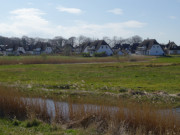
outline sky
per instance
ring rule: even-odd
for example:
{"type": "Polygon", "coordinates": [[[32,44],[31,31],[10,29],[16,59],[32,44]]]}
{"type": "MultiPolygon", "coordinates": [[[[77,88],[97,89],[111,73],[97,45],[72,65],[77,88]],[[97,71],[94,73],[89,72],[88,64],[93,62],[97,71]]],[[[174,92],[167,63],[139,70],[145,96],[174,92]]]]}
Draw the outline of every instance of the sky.
{"type": "Polygon", "coordinates": [[[0,0],[0,35],[8,37],[18,37],[27,36],[31,37],[52,38],[56,36],[61,36],[67,38],[74,36],[78,36],[82,35],[87,36],[93,38],[102,38],[105,36],[111,37],[111,38],[115,36],[119,37],[126,38],[136,35],[138,35],[145,39],[149,38],[152,39],[156,39],[160,43],[168,43],[170,39],[180,46],[180,0],[0,0]]]}

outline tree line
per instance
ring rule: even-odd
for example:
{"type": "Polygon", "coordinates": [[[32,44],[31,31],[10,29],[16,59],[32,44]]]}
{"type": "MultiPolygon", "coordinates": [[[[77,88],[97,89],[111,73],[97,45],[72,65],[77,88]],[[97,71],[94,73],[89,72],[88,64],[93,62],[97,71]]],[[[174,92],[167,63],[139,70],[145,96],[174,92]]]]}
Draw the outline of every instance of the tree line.
{"type": "Polygon", "coordinates": [[[104,40],[111,46],[113,46],[117,44],[129,44],[138,43],[142,42],[143,38],[137,35],[128,38],[124,38],[115,36],[112,38],[108,37],[104,37],[101,39],[96,38],[92,38],[81,35],[82,36],[76,37],[65,38],[61,36],[58,36],[51,39],[39,38],[34,38],[26,36],[22,36],[21,38],[15,37],[6,37],[0,36],[0,45],[16,45],[21,46],[32,45],[36,45],[36,44],[41,42],[42,43],[48,43],[52,46],[55,46],[62,47],[66,44],[69,44],[75,47],[76,46],[78,46],[84,43],[96,41],[94,40],[104,40]]]}

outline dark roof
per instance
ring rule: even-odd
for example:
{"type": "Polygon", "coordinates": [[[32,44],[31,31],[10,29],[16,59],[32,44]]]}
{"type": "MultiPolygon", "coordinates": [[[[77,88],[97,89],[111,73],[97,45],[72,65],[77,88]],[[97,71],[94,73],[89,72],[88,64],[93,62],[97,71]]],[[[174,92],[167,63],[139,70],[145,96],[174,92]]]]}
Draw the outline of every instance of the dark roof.
{"type": "Polygon", "coordinates": [[[117,44],[111,49],[118,49],[122,48],[121,44],[117,44]]]}
{"type": "Polygon", "coordinates": [[[141,43],[133,43],[131,46],[131,52],[134,53],[135,53],[135,52],[140,44],[141,43]]]}
{"type": "Polygon", "coordinates": [[[90,47],[95,46],[95,50],[98,50],[99,49],[101,45],[109,45],[103,40],[99,40],[92,42],[90,45],[90,47]]]}
{"type": "Polygon", "coordinates": [[[33,45],[25,45],[24,47],[25,51],[33,51],[33,45]]]}
{"type": "Polygon", "coordinates": [[[51,47],[50,43],[44,42],[37,42],[33,47],[32,49],[41,48],[41,51],[44,51],[47,47],[51,47]]]}
{"type": "Polygon", "coordinates": [[[122,49],[127,50],[128,48],[128,51],[131,47],[131,45],[129,44],[122,44],[122,49]]]}
{"type": "Polygon", "coordinates": [[[13,45],[7,45],[5,48],[7,49],[12,48],[13,48],[13,45]]]}
{"type": "Polygon", "coordinates": [[[169,42],[166,46],[167,49],[170,50],[180,50],[180,46],[178,46],[173,42],[169,42]]]}
{"type": "Polygon", "coordinates": [[[89,42],[85,42],[87,43],[84,43],[78,46],[79,47],[81,52],[83,52],[86,47],[91,45],[91,43],[89,42]]]}
{"type": "Polygon", "coordinates": [[[159,43],[154,39],[146,39],[148,40],[144,40],[139,46],[141,46],[139,47],[146,46],[147,50],[151,49],[151,48],[154,44],[158,44],[159,46],[159,43]]]}

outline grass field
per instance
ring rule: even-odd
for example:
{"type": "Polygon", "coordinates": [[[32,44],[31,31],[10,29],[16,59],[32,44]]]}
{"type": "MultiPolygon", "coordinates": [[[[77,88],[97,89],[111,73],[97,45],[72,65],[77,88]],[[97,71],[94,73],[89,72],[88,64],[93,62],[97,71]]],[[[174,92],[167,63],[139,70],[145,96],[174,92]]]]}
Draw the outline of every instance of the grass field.
{"type": "Polygon", "coordinates": [[[127,89],[140,90],[149,92],[160,91],[164,91],[170,93],[180,93],[180,57],[165,57],[163,58],[155,58],[152,60],[141,62],[137,61],[133,62],[124,62],[106,63],[84,64],[26,64],[4,65],[0,65],[0,82],[11,84],[15,84],[28,85],[34,88],[42,88],[64,90],[64,89],[77,90],[95,91],[104,92],[111,92],[116,93],[123,89],[127,89]]]}
{"type": "MultiPolygon", "coordinates": [[[[69,57],[59,56],[20,56],[18,57],[0,57],[0,86],[3,85],[10,87],[17,88],[27,95],[39,97],[42,96],[48,98],[53,98],[56,100],[62,100],[60,96],[64,96],[64,91],[66,94],[70,93],[78,98],[72,100],[79,103],[88,103],[105,105],[113,103],[117,103],[118,99],[107,95],[110,97],[101,96],[105,93],[112,93],[115,95],[121,94],[125,91],[145,91],[149,93],[154,93],[159,91],[163,91],[172,94],[180,93],[180,56],[162,57],[118,57],[96,58],[69,57]],[[83,98],[82,92],[88,94],[83,98]],[[90,95],[93,93],[93,97],[86,96],[89,94],[90,95]]],[[[62,127],[58,125],[48,124],[38,120],[34,123],[33,119],[22,121],[18,121],[12,118],[9,119],[0,118],[0,134],[22,134],[64,134],[69,135],[90,134],[97,134],[93,127],[84,130],[80,128],[76,129],[62,129],[62,127]]],[[[6,98],[14,95],[16,100],[16,96],[7,89],[2,92],[0,97],[1,99],[4,92],[7,95],[1,101],[3,102],[1,110],[6,110],[11,114],[13,113],[10,110],[14,109],[14,112],[18,112],[17,117],[19,113],[19,110],[11,104],[15,104],[15,100],[10,98],[6,98]],[[5,99],[13,103],[5,102],[5,99]],[[4,107],[3,104],[7,104],[4,107]]],[[[137,123],[132,125],[140,124],[138,122],[143,122],[147,118],[147,123],[143,125],[148,127],[148,123],[152,120],[149,116],[149,106],[146,108],[148,117],[146,117],[141,121],[142,116],[137,113],[137,123]]],[[[179,99],[169,98],[165,96],[164,98],[167,102],[161,101],[167,105],[171,101],[174,107],[179,105],[179,99]]],[[[139,129],[139,127],[135,127],[137,134],[144,131],[143,127],[139,129]]],[[[150,100],[162,100],[157,96],[150,98],[150,100]]],[[[134,115],[138,108],[135,104],[135,108],[131,107],[134,115]]],[[[153,122],[158,125],[155,120],[157,120],[156,115],[154,115],[152,121],[153,122]]],[[[167,122],[166,128],[173,125],[167,122]]],[[[122,119],[120,116],[125,116],[120,113],[117,116],[122,119]]],[[[136,97],[139,105],[139,95],[136,97]]],[[[21,104],[18,108],[24,108],[21,104]]],[[[129,122],[134,119],[130,117],[129,122]]],[[[84,107],[82,107],[76,110],[80,110],[84,107]]],[[[22,115],[25,111],[21,111],[22,115]]],[[[16,103],[19,105],[20,101],[16,103]]],[[[125,103],[127,101],[123,99],[125,103]]],[[[158,133],[161,130],[157,130],[158,133]]]]}

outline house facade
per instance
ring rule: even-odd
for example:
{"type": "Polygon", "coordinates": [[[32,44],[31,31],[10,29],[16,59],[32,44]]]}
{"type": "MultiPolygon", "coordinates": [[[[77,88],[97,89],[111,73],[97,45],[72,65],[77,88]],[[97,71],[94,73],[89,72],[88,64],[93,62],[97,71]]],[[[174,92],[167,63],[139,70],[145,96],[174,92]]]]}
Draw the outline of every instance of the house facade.
{"type": "Polygon", "coordinates": [[[180,54],[180,46],[178,46],[173,42],[172,42],[168,41],[170,42],[166,45],[165,49],[167,50],[167,54],[170,55],[176,55],[180,54]]]}
{"type": "Polygon", "coordinates": [[[110,46],[103,40],[99,40],[92,42],[92,43],[85,47],[86,48],[82,51],[85,53],[90,53],[91,57],[92,55],[93,57],[94,53],[100,53],[105,52],[107,56],[109,56],[113,55],[113,52],[110,46]]]}
{"type": "Polygon", "coordinates": [[[26,54],[26,52],[24,48],[25,47],[19,46],[15,48],[14,51],[14,55],[17,55],[26,54]]]}
{"type": "Polygon", "coordinates": [[[164,50],[158,42],[154,39],[147,39],[149,40],[145,40],[138,46],[136,51],[134,52],[138,55],[145,55],[160,56],[165,55],[165,54],[164,50]]]}

